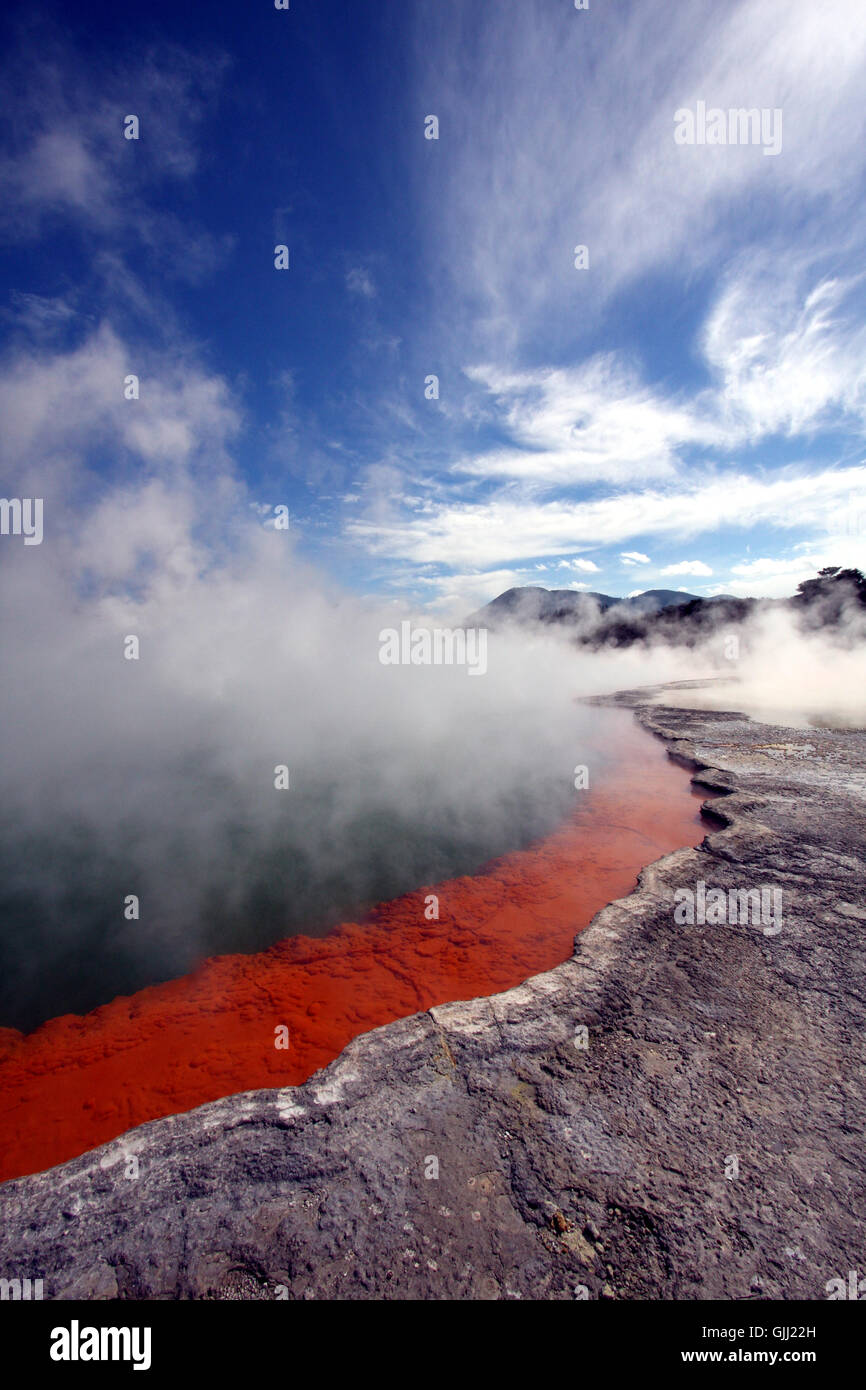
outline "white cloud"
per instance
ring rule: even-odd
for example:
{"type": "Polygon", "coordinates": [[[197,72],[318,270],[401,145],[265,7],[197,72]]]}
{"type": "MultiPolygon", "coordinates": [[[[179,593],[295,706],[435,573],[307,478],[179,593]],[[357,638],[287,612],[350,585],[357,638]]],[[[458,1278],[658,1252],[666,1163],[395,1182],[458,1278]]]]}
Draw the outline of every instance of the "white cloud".
{"type": "Polygon", "coordinates": [[[788,576],[805,570],[811,572],[821,567],[821,563],[810,555],[791,558],[759,558],[732,565],[731,572],[748,578],[762,578],[780,576],[788,576]]]}
{"type": "Polygon", "coordinates": [[[12,290],[9,297],[11,308],[3,312],[3,317],[15,327],[24,331],[33,339],[43,339],[67,325],[75,316],[75,295],[53,297],[12,290]]]}
{"type": "Polygon", "coordinates": [[[503,568],[481,572],[471,570],[443,575],[419,575],[410,571],[394,576],[391,582],[392,586],[402,592],[408,587],[415,586],[433,596],[424,605],[432,611],[451,615],[459,622],[471,607],[480,607],[511,588],[538,587],[537,566],[531,569],[503,568]]]}
{"type": "Polygon", "coordinates": [[[120,246],[128,261],[131,247],[152,254],[162,273],[194,282],[221,262],[233,241],[185,224],[169,206],[164,191],[195,173],[199,158],[198,135],[229,62],[225,55],[201,48],[196,53],[165,44],[106,61],[95,52],[76,48],[53,35],[29,34],[22,49],[10,50],[0,76],[0,105],[15,112],[0,162],[4,198],[0,207],[0,237],[13,241],[32,240],[54,229],[59,217],[64,229],[75,228],[87,237],[91,251],[104,248],[110,262],[120,246]],[[124,116],[135,113],[141,122],[138,141],[124,139],[124,116]]]}
{"type": "Polygon", "coordinates": [[[612,482],[669,476],[678,450],[685,445],[722,443],[723,431],[694,412],[657,395],[610,353],[591,358],[572,369],[545,368],[529,372],[509,372],[490,366],[467,368],[466,376],[483,387],[494,400],[496,425],[511,437],[508,446],[460,458],[454,471],[485,477],[498,477],[571,484],[602,480],[612,482]]]}
{"type": "MultiPolygon", "coordinates": [[[[790,595],[803,580],[814,578],[818,570],[828,565],[850,563],[837,545],[824,551],[812,549],[800,556],[763,557],[737,563],[731,566],[731,577],[713,591],[729,593],[739,597],[747,596],[780,598],[790,595]]],[[[861,544],[859,561],[852,560],[851,563],[862,563],[866,553],[866,544],[861,544]]]]}
{"type": "Polygon", "coordinates": [[[820,569],[833,565],[858,568],[866,567],[866,518],[857,532],[853,529],[807,542],[803,542],[794,547],[795,555],[789,552],[776,556],[761,556],[740,561],[732,564],[729,578],[711,586],[710,593],[728,593],[738,596],[771,597],[781,598],[791,594],[800,582],[814,577],[820,569]]]}
{"type": "MultiPolygon", "coordinates": [[[[466,375],[485,390],[487,414],[508,443],[482,452],[462,455],[452,471],[489,479],[511,479],[548,486],[664,480],[685,468],[689,449],[699,448],[724,454],[771,436],[812,435],[819,427],[843,423],[861,432],[866,424],[866,330],[855,300],[860,281],[822,278],[808,259],[785,257],[776,250],[736,263],[703,324],[699,345],[713,384],[673,400],[642,382],[634,369],[611,353],[596,355],[571,368],[541,368],[518,373],[489,365],[467,368],[466,375]]],[[[478,407],[471,399],[466,408],[471,415],[478,407]]]]}
{"type": "Polygon", "coordinates": [[[702,576],[710,576],[713,572],[711,568],[701,561],[683,561],[668,565],[661,569],[660,574],[667,576],[683,575],[702,576]]]}
{"type": "Polygon", "coordinates": [[[731,445],[741,439],[753,442],[770,434],[796,435],[833,422],[833,410],[861,429],[866,419],[866,333],[860,312],[852,304],[852,296],[860,287],[856,281],[816,277],[809,267],[777,252],[754,255],[731,274],[703,329],[701,347],[718,383],[717,410],[723,417],[731,445]]]}
{"type": "MultiPolygon", "coordinates": [[[[807,260],[779,261],[764,253],[752,263],[738,262],[730,272],[699,338],[714,383],[673,404],[644,387],[609,355],[594,358],[581,369],[511,372],[485,366],[468,373],[492,398],[492,420],[509,443],[456,463],[454,471],[507,480],[484,504],[463,503],[453,487],[428,496],[425,503],[440,561],[452,563],[516,561],[531,554],[553,555],[580,545],[616,544],[648,535],[669,536],[680,541],[727,526],[838,527],[840,514],[862,486],[862,469],[775,467],[756,474],[704,463],[699,470],[682,454],[687,445],[714,443],[717,457],[769,436],[813,435],[819,427],[866,421],[866,335],[852,306],[856,282],[819,278],[807,260]],[[656,486],[574,500],[574,484],[593,482],[610,487],[651,478],[656,486]],[[568,486],[568,495],[554,500],[541,492],[568,486]],[[506,516],[514,549],[504,538],[506,516]]],[[[377,553],[389,553],[387,541],[363,520],[354,534],[377,553]]],[[[663,573],[707,577],[713,572],[700,561],[674,562],[663,573]]],[[[399,556],[404,554],[404,520],[389,507],[388,520],[399,556]]],[[[650,563],[650,557],[634,549],[619,556],[626,567],[650,563]]],[[[428,526],[415,533],[423,549],[428,526]]]]}
{"type": "Polygon", "coordinates": [[[364,298],[371,299],[376,296],[376,289],[373,281],[368,271],[361,267],[350,268],[346,276],[346,284],[349,291],[364,298]]]}
{"type": "MultiPolygon", "coordinates": [[[[574,568],[587,573],[595,573],[600,572],[599,566],[590,560],[577,557],[569,559],[565,559],[558,562],[558,568],[574,568]]],[[[536,568],[547,568],[544,566],[539,566],[536,568]]]]}
{"type": "Polygon", "coordinates": [[[620,543],[635,534],[689,538],[726,528],[747,528],[761,525],[779,528],[838,529],[852,494],[866,491],[866,465],[814,471],[787,467],[768,479],[730,471],[668,491],[648,490],[583,501],[534,502],[502,497],[475,504],[444,502],[420,518],[359,519],[348,524],[346,532],[374,555],[461,567],[495,565],[507,560],[568,553],[583,544],[588,548],[620,543]]]}
{"type": "Polygon", "coordinates": [[[44,497],[47,537],[88,576],[111,585],[137,584],[143,570],[158,566],[171,582],[191,577],[205,561],[205,543],[192,540],[204,522],[208,545],[219,552],[224,538],[216,522],[202,515],[202,500],[223,516],[235,506],[249,514],[249,499],[243,502],[227,449],[241,421],[225,381],[209,374],[189,357],[163,364],[158,356],[130,346],[105,324],[72,351],[19,354],[0,371],[0,409],[6,425],[0,443],[0,467],[17,495],[44,497]],[[124,379],[133,361],[141,376],[142,392],[138,401],[124,399],[124,379]],[[111,458],[111,472],[99,470],[101,458],[111,458]]]}
{"type": "Polygon", "coordinates": [[[454,286],[454,300],[439,304],[444,322],[454,325],[462,307],[468,332],[481,332],[486,343],[512,347],[558,325],[564,338],[579,321],[597,315],[605,298],[639,274],[672,266],[679,276],[719,265],[747,221],[757,217],[768,234],[826,247],[839,224],[862,228],[863,212],[852,187],[860,177],[862,141],[862,74],[866,50],[866,10],[845,0],[764,0],[720,5],[684,0],[667,10],[662,24],[655,6],[615,7],[587,22],[587,17],[543,0],[527,0],[519,5],[483,7],[472,26],[457,12],[443,15],[434,35],[427,23],[418,42],[419,86],[435,89],[440,107],[448,112],[449,168],[447,185],[433,183],[424,219],[438,283],[454,286]],[[673,142],[674,111],[701,98],[724,108],[750,106],[784,109],[783,146],[780,156],[767,159],[757,147],[683,148],[673,142]],[[590,247],[590,270],[575,271],[571,248],[578,242],[590,247]],[[623,81],[628,72],[641,72],[640,83],[623,81]]]}
{"type": "Polygon", "coordinates": [[[125,344],[108,324],[103,324],[71,352],[33,352],[13,358],[0,379],[0,403],[5,423],[0,452],[8,475],[27,464],[51,466],[52,457],[69,460],[80,451],[82,466],[88,467],[91,455],[108,445],[115,454],[115,469],[122,472],[122,460],[116,457],[117,446],[150,466],[185,465],[208,454],[212,465],[220,461],[227,439],[237,431],[241,420],[223,379],[205,373],[193,360],[175,360],[167,367],[157,355],[125,344]],[[134,368],[139,379],[140,400],[125,400],[124,381],[134,368]]]}

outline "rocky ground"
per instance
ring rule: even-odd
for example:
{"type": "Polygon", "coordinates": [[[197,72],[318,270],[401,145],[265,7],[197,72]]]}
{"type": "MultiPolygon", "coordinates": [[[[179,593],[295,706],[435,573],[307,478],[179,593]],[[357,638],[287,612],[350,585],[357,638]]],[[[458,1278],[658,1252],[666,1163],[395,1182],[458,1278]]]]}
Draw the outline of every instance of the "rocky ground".
{"type": "Polygon", "coordinates": [[[710,793],[714,821],[701,848],[680,850],[644,871],[634,894],[605,908],[578,940],[570,962],[501,995],[437,1008],[366,1034],[302,1087],[235,1096],[138,1129],[66,1165],[0,1186],[0,1276],[44,1278],[46,1298],[385,1298],[824,1299],[826,1282],[866,1268],[861,1214],[866,1204],[862,1133],[866,1109],[866,733],[781,729],[730,715],[647,705],[644,691],[618,696],[710,793]],[[781,926],[676,924],[675,891],[708,887],[782,890],[781,926]]]}

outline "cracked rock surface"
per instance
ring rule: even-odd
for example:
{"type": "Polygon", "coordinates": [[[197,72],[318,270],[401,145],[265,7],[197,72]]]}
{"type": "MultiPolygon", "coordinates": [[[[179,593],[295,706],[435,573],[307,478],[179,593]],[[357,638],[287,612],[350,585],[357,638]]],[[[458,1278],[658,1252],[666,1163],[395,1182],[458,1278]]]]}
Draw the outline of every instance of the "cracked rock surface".
{"type": "Polygon", "coordinates": [[[782,729],[729,714],[648,705],[645,691],[618,696],[711,793],[712,824],[701,847],[678,851],[644,870],[633,894],[606,907],[577,939],[572,960],[499,996],[439,1007],[358,1037],[333,1064],[298,1088],[241,1094],[138,1129],[63,1166],[0,1186],[0,1275],[44,1279],[45,1298],[387,1298],[824,1299],[827,1281],[863,1268],[866,988],[866,732],[782,729]],[[781,931],[769,935],[760,924],[682,925],[674,922],[675,891],[715,888],[782,890],[781,931]]]}

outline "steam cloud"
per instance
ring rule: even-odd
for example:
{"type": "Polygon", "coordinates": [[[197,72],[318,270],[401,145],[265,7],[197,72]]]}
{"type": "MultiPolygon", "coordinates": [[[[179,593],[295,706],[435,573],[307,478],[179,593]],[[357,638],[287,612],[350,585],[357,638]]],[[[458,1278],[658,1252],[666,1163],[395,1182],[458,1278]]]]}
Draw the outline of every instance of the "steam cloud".
{"type": "Polygon", "coordinates": [[[383,898],[454,873],[471,871],[492,856],[542,835],[560,820],[574,797],[572,768],[585,761],[591,713],[574,705],[574,656],[555,640],[504,639],[483,679],[469,679],[465,666],[383,666],[379,631],[404,615],[398,608],[338,595],[294,554],[290,537],[244,520],[235,546],[218,556],[193,535],[199,516],[214,517],[209,490],[202,490],[198,512],[188,491],[165,486],[147,496],[149,532],[174,538],[170,549],[139,564],[132,579],[95,581],[92,559],[118,551],[125,515],[132,526],[140,490],[108,500],[82,519],[85,548],[51,538],[30,552],[6,537],[0,614],[9,676],[0,698],[3,757],[0,839],[2,1024],[29,1027],[52,1013],[84,1010],[113,996],[188,969],[205,953],[257,948],[298,930],[315,933],[383,898]],[[139,637],[140,660],[124,660],[124,637],[139,637]],[[124,898],[140,898],[140,920],[124,919],[124,898]],[[289,767],[290,790],[275,790],[275,767],[289,767]]]}

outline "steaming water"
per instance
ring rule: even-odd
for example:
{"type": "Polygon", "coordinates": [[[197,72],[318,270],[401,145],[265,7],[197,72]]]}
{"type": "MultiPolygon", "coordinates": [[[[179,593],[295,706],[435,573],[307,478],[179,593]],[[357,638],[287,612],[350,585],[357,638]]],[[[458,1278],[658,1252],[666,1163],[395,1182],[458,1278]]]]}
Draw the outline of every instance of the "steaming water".
{"type": "Polygon", "coordinates": [[[859,692],[836,692],[834,696],[824,696],[815,702],[803,701],[796,690],[792,691],[790,704],[780,700],[777,692],[763,698],[753,687],[733,681],[725,681],[716,686],[683,690],[669,689],[655,698],[655,703],[693,709],[741,712],[755,722],[780,727],[804,730],[813,729],[848,730],[866,728],[866,701],[859,692]]]}
{"type": "Polygon", "coordinates": [[[115,997],[186,972],[202,958],[223,952],[256,951],[293,934],[321,935],[341,920],[358,917],[374,904],[428,883],[475,872],[488,860],[541,839],[560,823],[575,803],[574,766],[585,763],[596,783],[618,758],[610,711],[594,711],[590,729],[585,711],[561,708],[550,723],[493,709],[472,726],[472,739],[443,732],[423,745],[360,750],[339,778],[330,764],[303,763],[289,793],[253,794],[247,782],[217,777],[208,760],[187,758],[160,773],[160,792],[166,799],[164,819],[137,812],[133,784],[125,813],[113,824],[73,808],[30,824],[7,813],[0,827],[0,1025],[29,1031],[46,1018],[69,1012],[83,1013],[115,997]],[[127,893],[140,896],[140,920],[122,916],[127,893]]]}

